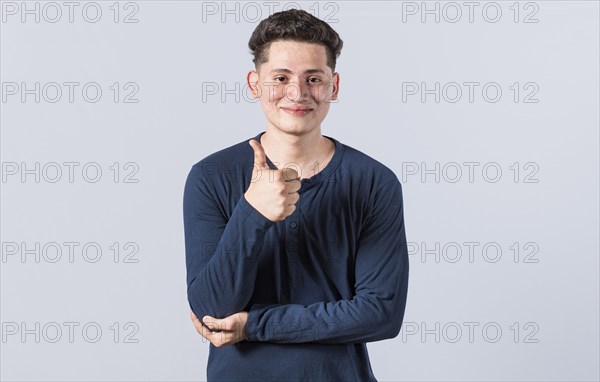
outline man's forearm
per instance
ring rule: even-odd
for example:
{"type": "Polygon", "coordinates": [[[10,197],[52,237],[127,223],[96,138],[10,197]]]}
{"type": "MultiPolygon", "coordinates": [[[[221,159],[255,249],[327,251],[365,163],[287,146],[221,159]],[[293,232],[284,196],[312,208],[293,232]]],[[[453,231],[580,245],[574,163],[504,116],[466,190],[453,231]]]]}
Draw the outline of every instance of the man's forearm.
{"type": "Polygon", "coordinates": [[[352,300],[342,300],[334,302],[321,302],[307,306],[295,304],[254,304],[249,312],[246,329],[247,340],[252,341],[283,343],[302,343],[307,342],[336,344],[345,343],[361,343],[381,340],[397,336],[401,328],[405,309],[408,277],[408,262],[402,271],[396,294],[391,294],[385,299],[369,294],[355,296],[352,300]]]}
{"type": "Polygon", "coordinates": [[[185,207],[186,245],[188,276],[188,300],[193,311],[200,318],[206,315],[222,318],[243,310],[252,296],[257,270],[257,259],[263,244],[265,233],[274,223],[261,216],[242,196],[234,209],[228,221],[219,222],[215,212],[195,207],[191,194],[185,207]]]}

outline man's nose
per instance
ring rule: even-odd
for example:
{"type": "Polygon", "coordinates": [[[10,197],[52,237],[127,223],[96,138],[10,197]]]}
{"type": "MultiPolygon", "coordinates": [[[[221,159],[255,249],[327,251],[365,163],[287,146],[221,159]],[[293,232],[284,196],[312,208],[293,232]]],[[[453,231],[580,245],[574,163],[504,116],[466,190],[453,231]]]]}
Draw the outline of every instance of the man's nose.
{"type": "Polygon", "coordinates": [[[286,88],[286,97],[290,102],[294,102],[299,103],[299,102],[308,100],[310,97],[310,87],[304,80],[298,79],[297,80],[289,82],[286,88]]]}

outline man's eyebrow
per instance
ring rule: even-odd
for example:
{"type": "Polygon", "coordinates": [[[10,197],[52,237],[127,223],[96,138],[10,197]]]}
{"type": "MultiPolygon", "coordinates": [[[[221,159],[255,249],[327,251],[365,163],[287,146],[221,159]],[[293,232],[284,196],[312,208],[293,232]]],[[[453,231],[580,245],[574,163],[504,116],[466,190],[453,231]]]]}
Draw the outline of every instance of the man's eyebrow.
{"type": "MultiPolygon", "coordinates": [[[[304,74],[308,74],[317,73],[325,74],[325,72],[321,69],[309,69],[304,71],[304,74]]],[[[290,74],[293,72],[292,71],[286,68],[279,68],[271,70],[271,73],[281,72],[290,74]]]]}

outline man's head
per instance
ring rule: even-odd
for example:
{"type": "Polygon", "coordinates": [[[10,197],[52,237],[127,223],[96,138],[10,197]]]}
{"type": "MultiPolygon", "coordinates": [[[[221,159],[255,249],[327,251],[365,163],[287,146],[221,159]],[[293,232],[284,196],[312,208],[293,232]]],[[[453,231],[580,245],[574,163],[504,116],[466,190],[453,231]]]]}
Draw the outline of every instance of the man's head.
{"type": "Polygon", "coordinates": [[[325,47],[327,55],[327,64],[331,69],[332,73],[335,72],[336,61],[342,50],[343,42],[336,31],[328,24],[307,12],[303,10],[295,9],[291,9],[286,11],[276,13],[265,19],[260,22],[254,31],[248,44],[251,51],[254,56],[253,61],[258,71],[262,64],[269,60],[269,46],[273,41],[282,40],[290,40],[302,42],[308,42],[320,44],[325,47]]]}
{"type": "Polygon", "coordinates": [[[337,33],[325,22],[302,10],[293,9],[274,14],[259,23],[248,44],[254,55],[255,70],[248,72],[247,81],[253,95],[259,98],[269,126],[289,134],[304,135],[320,128],[320,124],[327,114],[331,100],[337,99],[339,84],[339,75],[334,71],[336,62],[342,47],[342,41],[337,33]]]}

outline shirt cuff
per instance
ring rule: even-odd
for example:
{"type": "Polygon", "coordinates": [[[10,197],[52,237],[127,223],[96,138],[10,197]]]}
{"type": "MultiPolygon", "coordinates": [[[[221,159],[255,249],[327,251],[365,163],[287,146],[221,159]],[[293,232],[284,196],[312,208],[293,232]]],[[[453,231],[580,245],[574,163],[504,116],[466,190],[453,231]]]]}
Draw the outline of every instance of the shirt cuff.
{"type": "Polygon", "coordinates": [[[260,227],[264,228],[268,228],[276,223],[267,218],[263,215],[248,202],[243,193],[237,205],[240,206],[249,218],[256,222],[260,227]]]}
{"type": "Polygon", "coordinates": [[[275,306],[278,306],[278,304],[253,304],[248,311],[248,316],[247,318],[245,332],[246,330],[246,341],[260,341],[259,336],[259,331],[258,325],[260,318],[268,308],[275,306]]]}

